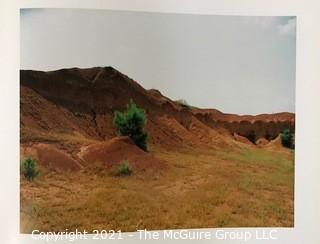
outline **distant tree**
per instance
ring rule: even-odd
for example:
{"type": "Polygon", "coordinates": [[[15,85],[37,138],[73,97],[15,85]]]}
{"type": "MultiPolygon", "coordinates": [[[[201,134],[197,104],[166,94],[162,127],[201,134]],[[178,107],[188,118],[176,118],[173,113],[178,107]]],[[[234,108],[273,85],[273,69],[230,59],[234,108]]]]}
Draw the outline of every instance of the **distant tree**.
{"type": "Polygon", "coordinates": [[[281,142],[283,146],[289,148],[293,148],[293,135],[290,130],[291,129],[286,129],[282,131],[280,135],[281,142]]]}
{"type": "Polygon", "coordinates": [[[191,107],[185,99],[180,99],[176,101],[179,105],[185,108],[189,108],[187,109],[191,108],[191,107]]]}
{"type": "Polygon", "coordinates": [[[37,161],[31,158],[27,158],[22,161],[22,165],[21,165],[24,176],[28,181],[31,181],[38,175],[39,171],[37,167],[37,161]]]}
{"type": "Polygon", "coordinates": [[[147,133],[143,131],[146,123],[146,115],[144,110],[140,108],[131,100],[127,106],[127,110],[123,112],[116,111],[114,118],[113,123],[117,130],[119,135],[124,136],[129,136],[137,146],[141,148],[142,150],[147,151],[147,133]]]}

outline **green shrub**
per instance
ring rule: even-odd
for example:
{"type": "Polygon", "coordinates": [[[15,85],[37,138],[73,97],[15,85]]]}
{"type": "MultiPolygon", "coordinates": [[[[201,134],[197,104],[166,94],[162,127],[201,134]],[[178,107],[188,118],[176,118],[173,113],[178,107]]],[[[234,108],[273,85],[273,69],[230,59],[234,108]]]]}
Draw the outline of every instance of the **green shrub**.
{"type": "Polygon", "coordinates": [[[36,160],[33,159],[28,157],[22,161],[22,165],[21,165],[24,176],[28,181],[32,181],[39,173],[36,160]]]}
{"type": "Polygon", "coordinates": [[[185,108],[190,109],[191,107],[185,99],[180,99],[176,101],[179,105],[185,108]]]}
{"type": "Polygon", "coordinates": [[[119,166],[117,169],[116,174],[118,176],[124,176],[131,175],[132,171],[131,169],[128,161],[123,161],[119,166]]]}
{"type": "Polygon", "coordinates": [[[136,104],[131,101],[130,102],[127,106],[127,111],[123,112],[116,111],[115,114],[114,118],[113,123],[117,130],[119,135],[124,136],[129,136],[137,146],[141,148],[142,150],[147,151],[147,133],[144,132],[144,127],[146,123],[146,115],[144,110],[136,106],[136,104]]]}
{"type": "Polygon", "coordinates": [[[290,130],[291,129],[286,129],[282,131],[280,135],[282,145],[285,147],[289,148],[293,148],[293,135],[290,130]]]}

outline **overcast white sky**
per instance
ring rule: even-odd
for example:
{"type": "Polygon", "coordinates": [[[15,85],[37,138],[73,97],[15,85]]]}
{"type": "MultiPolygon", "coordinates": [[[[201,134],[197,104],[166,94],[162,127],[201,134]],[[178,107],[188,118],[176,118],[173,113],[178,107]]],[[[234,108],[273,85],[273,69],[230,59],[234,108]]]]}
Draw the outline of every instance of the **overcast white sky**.
{"type": "Polygon", "coordinates": [[[243,114],[273,113],[286,111],[294,112],[295,96],[295,67],[296,17],[248,17],[171,14],[97,10],[53,9],[22,9],[21,14],[21,69],[47,70],[74,67],[112,66],[137,81],[147,89],[152,88],[158,89],[165,95],[173,99],[186,99],[189,104],[200,107],[216,108],[224,112],[243,114]]]}

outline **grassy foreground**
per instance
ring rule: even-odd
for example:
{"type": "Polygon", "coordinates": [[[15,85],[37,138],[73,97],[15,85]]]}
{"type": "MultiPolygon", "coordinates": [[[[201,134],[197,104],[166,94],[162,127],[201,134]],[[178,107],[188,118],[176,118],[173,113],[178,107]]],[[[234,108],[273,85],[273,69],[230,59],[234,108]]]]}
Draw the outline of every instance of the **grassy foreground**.
{"type": "Polygon", "coordinates": [[[104,172],[102,168],[97,166],[78,172],[44,172],[33,182],[28,182],[21,176],[21,233],[29,233],[34,229],[45,231],[84,230],[91,231],[95,229],[109,229],[127,231],[135,231],[139,229],[157,230],[163,229],[215,227],[293,227],[294,195],[294,174],[293,151],[285,149],[274,150],[248,146],[235,149],[195,151],[188,149],[171,152],[152,147],[151,152],[155,157],[167,160],[169,168],[161,172],[147,172],[124,177],[116,177],[104,172]]]}

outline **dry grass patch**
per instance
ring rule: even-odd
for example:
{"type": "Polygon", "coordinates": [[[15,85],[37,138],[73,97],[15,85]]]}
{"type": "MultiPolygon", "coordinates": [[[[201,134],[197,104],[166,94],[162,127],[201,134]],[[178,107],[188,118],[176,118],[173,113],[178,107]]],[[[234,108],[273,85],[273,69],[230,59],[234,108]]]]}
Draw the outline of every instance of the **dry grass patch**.
{"type": "Polygon", "coordinates": [[[184,149],[172,152],[164,151],[157,148],[151,148],[151,154],[160,159],[166,160],[169,164],[168,169],[161,173],[149,172],[134,174],[129,177],[116,177],[109,174],[101,174],[99,170],[89,169],[74,173],[47,172],[31,183],[21,179],[21,231],[28,234],[34,229],[49,231],[84,229],[88,231],[95,229],[112,229],[126,231],[133,231],[143,228],[151,229],[219,227],[277,226],[288,227],[293,226],[293,188],[294,178],[293,153],[288,150],[273,152],[261,148],[245,147],[232,151],[227,149],[223,151],[211,150],[207,151],[184,149]]]}

